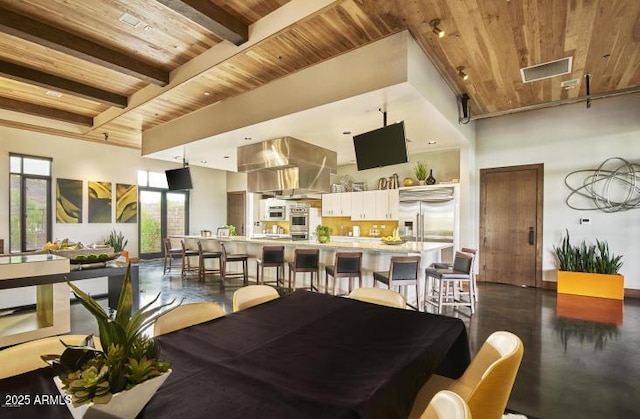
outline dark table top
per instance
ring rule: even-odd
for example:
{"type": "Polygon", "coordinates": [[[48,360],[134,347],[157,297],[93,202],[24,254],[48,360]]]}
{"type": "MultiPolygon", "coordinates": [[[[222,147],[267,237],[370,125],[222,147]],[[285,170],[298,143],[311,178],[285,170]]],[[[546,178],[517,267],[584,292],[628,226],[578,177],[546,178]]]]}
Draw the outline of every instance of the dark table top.
{"type": "MultiPolygon", "coordinates": [[[[418,390],[433,372],[455,378],[462,374],[469,363],[469,350],[464,323],[458,319],[380,306],[328,295],[298,291],[262,305],[159,337],[163,359],[172,363],[172,374],[140,414],[141,418],[182,417],[244,418],[249,417],[282,418],[331,418],[352,417],[375,418],[407,418],[418,390]]],[[[7,394],[56,394],[49,370],[43,369],[0,381],[1,406],[7,394]]],[[[64,406],[49,406],[33,411],[40,417],[65,417],[64,406]]],[[[6,413],[29,418],[27,408],[6,408],[0,408],[0,418],[6,413]]]]}

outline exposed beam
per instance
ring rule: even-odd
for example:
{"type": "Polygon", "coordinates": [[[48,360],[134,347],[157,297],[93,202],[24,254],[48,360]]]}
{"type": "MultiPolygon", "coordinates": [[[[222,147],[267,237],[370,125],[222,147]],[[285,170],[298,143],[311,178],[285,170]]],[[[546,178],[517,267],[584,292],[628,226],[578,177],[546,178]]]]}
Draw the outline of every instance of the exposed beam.
{"type": "Polygon", "coordinates": [[[156,0],[160,3],[179,14],[211,31],[222,38],[227,40],[236,45],[241,45],[248,40],[248,26],[221,8],[217,6],[208,0],[156,0]]]}
{"type": "Polygon", "coordinates": [[[0,7],[0,31],[25,40],[42,45],[46,47],[93,63],[130,76],[161,86],[168,84],[169,80],[169,73],[126,55],[70,33],[0,7]]]}
{"type": "Polygon", "coordinates": [[[25,113],[33,115],[58,120],[86,126],[93,126],[93,118],[86,116],[62,110],[47,107],[11,99],[2,97],[0,97],[0,108],[6,109],[17,112],[25,113]]]}
{"type": "Polygon", "coordinates": [[[30,84],[34,84],[44,88],[66,93],[73,96],[77,96],[112,106],[123,108],[127,107],[127,97],[63,78],[1,60],[0,61],[0,76],[30,84]]]}

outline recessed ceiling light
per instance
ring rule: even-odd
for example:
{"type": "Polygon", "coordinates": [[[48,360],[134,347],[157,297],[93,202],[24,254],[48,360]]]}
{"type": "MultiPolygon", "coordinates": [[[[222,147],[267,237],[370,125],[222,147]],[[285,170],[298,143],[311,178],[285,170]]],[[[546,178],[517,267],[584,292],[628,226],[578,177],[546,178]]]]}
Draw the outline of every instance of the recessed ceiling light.
{"type": "Polygon", "coordinates": [[[350,135],[353,133],[350,131],[343,131],[343,135],[350,135]]]}
{"type": "Polygon", "coordinates": [[[207,91],[206,90],[203,94],[206,96],[210,96],[211,93],[207,91]]]}
{"type": "Polygon", "coordinates": [[[173,157],[174,160],[178,160],[182,159],[182,156],[178,155],[173,157]]]}
{"type": "Polygon", "coordinates": [[[252,139],[252,137],[244,137],[244,140],[247,141],[251,141],[252,139]]]}
{"type": "Polygon", "coordinates": [[[59,92],[50,90],[47,90],[45,94],[48,96],[56,98],[61,98],[62,96],[63,95],[59,92]]]}
{"type": "Polygon", "coordinates": [[[141,20],[127,13],[124,13],[118,20],[130,26],[135,28],[139,26],[141,24],[141,20]]]}
{"type": "Polygon", "coordinates": [[[207,160],[201,160],[200,163],[202,164],[206,164],[207,162],[207,160]]]}
{"type": "Polygon", "coordinates": [[[149,31],[153,29],[153,27],[149,25],[146,25],[144,28],[145,31],[149,31]]]}
{"type": "Polygon", "coordinates": [[[437,143],[437,141],[429,141],[428,144],[432,145],[437,143]]]}
{"type": "Polygon", "coordinates": [[[229,156],[224,156],[224,159],[229,159],[229,156]]]}

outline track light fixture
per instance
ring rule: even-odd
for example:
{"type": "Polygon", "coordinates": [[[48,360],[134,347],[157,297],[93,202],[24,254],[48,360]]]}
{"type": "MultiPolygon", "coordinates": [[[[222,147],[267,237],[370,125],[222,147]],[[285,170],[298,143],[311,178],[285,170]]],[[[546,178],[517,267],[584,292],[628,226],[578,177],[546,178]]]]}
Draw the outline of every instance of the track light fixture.
{"type": "Polygon", "coordinates": [[[438,36],[440,38],[444,37],[445,35],[445,31],[439,28],[440,23],[441,23],[440,19],[434,19],[429,22],[429,24],[432,28],[432,32],[438,36]]]}
{"type": "Polygon", "coordinates": [[[458,75],[461,79],[465,81],[468,79],[468,75],[464,72],[465,67],[461,66],[459,67],[457,67],[458,75]]]}

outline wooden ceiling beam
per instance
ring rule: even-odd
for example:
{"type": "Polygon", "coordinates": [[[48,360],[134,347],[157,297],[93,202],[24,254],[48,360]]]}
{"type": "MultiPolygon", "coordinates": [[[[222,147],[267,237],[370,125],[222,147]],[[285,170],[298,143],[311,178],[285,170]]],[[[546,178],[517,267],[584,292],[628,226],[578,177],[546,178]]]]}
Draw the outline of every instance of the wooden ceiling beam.
{"type": "Polygon", "coordinates": [[[0,97],[0,108],[16,112],[24,113],[36,116],[87,126],[93,126],[93,118],[86,116],[62,110],[11,99],[3,97],[0,97]]]}
{"type": "Polygon", "coordinates": [[[15,80],[29,84],[33,84],[44,88],[95,101],[111,106],[115,106],[121,108],[126,108],[128,101],[127,97],[53,75],[5,61],[0,60],[0,76],[15,80]]]}
{"type": "Polygon", "coordinates": [[[19,38],[26,40],[69,55],[157,85],[163,86],[169,83],[169,73],[125,54],[116,51],[70,33],[3,8],[0,8],[0,31],[19,38]]]}
{"type": "Polygon", "coordinates": [[[210,2],[210,0],[157,0],[157,1],[175,12],[200,25],[224,39],[229,41],[236,45],[240,45],[248,41],[248,26],[221,8],[210,2]]]}

